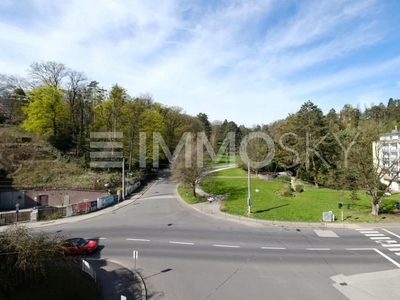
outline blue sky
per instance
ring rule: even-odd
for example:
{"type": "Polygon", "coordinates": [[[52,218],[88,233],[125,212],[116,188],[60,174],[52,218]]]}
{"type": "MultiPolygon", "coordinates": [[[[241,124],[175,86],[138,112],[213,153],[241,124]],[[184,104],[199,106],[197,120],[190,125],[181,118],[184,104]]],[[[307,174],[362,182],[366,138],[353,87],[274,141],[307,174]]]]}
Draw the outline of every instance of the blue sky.
{"type": "Polygon", "coordinates": [[[364,109],[372,104],[386,103],[390,97],[400,99],[400,1],[394,0],[314,0],[299,0],[187,1],[171,0],[159,1],[115,0],[111,1],[79,0],[51,1],[47,0],[0,0],[0,73],[24,76],[31,62],[58,61],[75,70],[84,72],[90,79],[98,81],[102,87],[110,88],[115,82],[126,88],[131,96],[150,93],[156,101],[169,106],[178,106],[191,115],[206,113],[211,121],[227,119],[250,127],[256,124],[267,124],[297,111],[304,102],[311,100],[326,113],[331,108],[339,110],[347,103],[364,109]]]}

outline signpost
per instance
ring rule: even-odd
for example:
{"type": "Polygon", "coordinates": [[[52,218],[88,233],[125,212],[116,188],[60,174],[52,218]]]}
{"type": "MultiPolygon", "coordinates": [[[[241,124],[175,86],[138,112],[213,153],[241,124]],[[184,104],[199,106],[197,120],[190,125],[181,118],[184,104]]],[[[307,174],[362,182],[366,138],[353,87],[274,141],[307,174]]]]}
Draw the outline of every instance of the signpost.
{"type": "Polygon", "coordinates": [[[18,224],[18,220],[19,206],[20,206],[19,203],[16,203],[15,207],[16,209],[16,221],[18,224]]]}
{"type": "Polygon", "coordinates": [[[134,250],[133,251],[134,268],[135,272],[136,270],[136,262],[138,259],[138,251],[134,250]]]}

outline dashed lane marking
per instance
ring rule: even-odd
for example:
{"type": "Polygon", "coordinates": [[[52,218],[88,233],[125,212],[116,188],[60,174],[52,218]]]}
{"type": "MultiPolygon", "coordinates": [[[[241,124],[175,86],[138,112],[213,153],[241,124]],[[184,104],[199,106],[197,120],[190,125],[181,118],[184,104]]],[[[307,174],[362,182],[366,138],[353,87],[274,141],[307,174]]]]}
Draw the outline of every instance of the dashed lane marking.
{"type": "Polygon", "coordinates": [[[133,241],[137,241],[148,242],[151,240],[145,239],[139,239],[127,238],[126,240],[133,241]]]}
{"type": "Polygon", "coordinates": [[[269,250],[283,250],[287,248],[282,247],[261,247],[262,249],[269,250]]]}
{"type": "Polygon", "coordinates": [[[212,246],[217,247],[233,248],[240,248],[240,246],[234,245],[225,245],[217,244],[212,246]]]}
{"type": "Polygon", "coordinates": [[[332,249],[328,248],[306,248],[306,250],[317,251],[328,251],[332,249]]]}
{"type": "Polygon", "coordinates": [[[370,239],[375,240],[388,240],[392,238],[384,236],[382,237],[370,237],[370,239]]]}
{"type": "Polygon", "coordinates": [[[174,244],[189,245],[194,245],[194,243],[188,242],[183,242],[169,241],[170,244],[174,244]]]}

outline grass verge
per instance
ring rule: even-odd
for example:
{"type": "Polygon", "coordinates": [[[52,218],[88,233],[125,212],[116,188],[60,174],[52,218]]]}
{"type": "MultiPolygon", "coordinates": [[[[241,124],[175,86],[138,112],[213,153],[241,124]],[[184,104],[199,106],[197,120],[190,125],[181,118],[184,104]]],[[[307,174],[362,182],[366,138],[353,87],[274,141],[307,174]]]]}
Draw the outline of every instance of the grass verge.
{"type": "Polygon", "coordinates": [[[189,204],[194,204],[204,202],[206,201],[201,197],[194,197],[194,196],[192,192],[192,188],[190,187],[185,186],[184,184],[180,184],[178,187],[178,193],[182,199],[188,203],[189,204]]]}
{"type": "MultiPolygon", "coordinates": [[[[335,190],[324,188],[315,188],[314,186],[302,184],[304,187],[304,192],[300,193],[294,193],[294,196],[283,196],[277,193],[281,190],[288,187],[288,183],[277,180],[268,181],[257,178],[253,175],[251,181],[252,205],[252,217],[258,219],[282,221],[317,222],[322,221],[322,213],[332,211],[337,218],[337,222],[341,221],[341,211],[338,207],[339,201],[345,204],[343,208],[343,217],[346,222],[366,222],[370,223],[379,222],[396,222],[400,221],[400,217],[397,210],[390,214],[381,214],[377,217],[370,214],[371,210],[370,199],[363,190],[358,192],[358,200],[352,200],[350,192],[341,190],[335,190]],[[350,204],[350,208],[347,208],[347,204],[350,204]]],[[[210,193],[224,195],[228,195],[223,204],[223,210],[230,214],[243,216],[247,215],[248,181],[246,172],[238,168],[224,170],[216,173],[212,177],[204,179],[201,183],[201,187],[205,192],[210,193]]],[[[396,194],[384,200],[382,204],[388,201],[394,201],[396,194]]],[[[399,194],[396,198],[400,199],[399,194]]]]}

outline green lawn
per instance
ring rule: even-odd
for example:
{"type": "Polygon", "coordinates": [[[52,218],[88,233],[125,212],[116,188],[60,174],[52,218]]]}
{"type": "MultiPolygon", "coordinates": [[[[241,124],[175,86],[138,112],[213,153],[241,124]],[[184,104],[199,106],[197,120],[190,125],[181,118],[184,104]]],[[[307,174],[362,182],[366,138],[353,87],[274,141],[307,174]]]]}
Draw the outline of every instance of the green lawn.
{"type": "MultiPolygon", "coordinates": [[[[366,196],[364,191],[358,191],[359,200],[351,200],[350,193],[346,191],[335,190],[323,188],[316,188],[310,185],[304,185],[304,192],[300,193],[296,193],[294,197],[284,197],[275,193],[289,183],[277,180],[269,181],[259,179],[254,175],[252,175],[251,183],[252,199],[252,218],[285,221],[318,222],[322,220],[322,212],[331,211],[336,215],[338,221],[341,221],[341,211],[338,207],[339,202],[349,203],[352,207],[348,209],[346,204],[343,210],[345,222],[385,222],[400,221],[400,217],[397,213],[393,214],[381,214],[377,217],[370,215],[370,198],[366,196]]],[[[234,168],[221,171],[216,173],[210,178],[205,178],[201,184],[201,188],[208,193],[229,195],[223,203],[222,210],[228,213],[236,215],[247,215],[247,206],[248,184],[247,173],[239,168],[234,168]]],[[[383,201],[391,204],[396,196],[391,196],[383,201]]]]}
{"type": "Polygon", "coordinates": [[[178,191],[179,195],[188,203],[190,204],[194,204],[202,202],[204,202],[204,199],[200,197],[194,197],[192,190],[192,188],[184,185],[185,184],[181,184],[180,186],[179,184],[178,191]]]}

